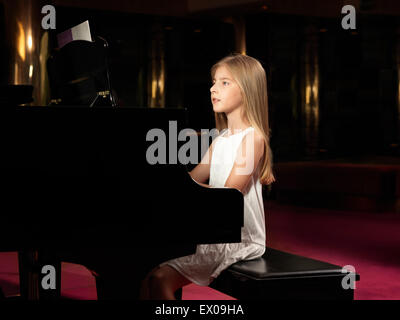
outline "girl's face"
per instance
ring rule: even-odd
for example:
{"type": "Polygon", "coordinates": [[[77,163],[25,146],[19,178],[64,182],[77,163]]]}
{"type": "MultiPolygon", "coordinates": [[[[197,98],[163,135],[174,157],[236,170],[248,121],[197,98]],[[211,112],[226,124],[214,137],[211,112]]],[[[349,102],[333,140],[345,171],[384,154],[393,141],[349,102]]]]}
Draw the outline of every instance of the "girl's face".
{"type": "Polygon", "coordinates": [[[225,66],[221,66],[216,69],[213,81],[213,85],[210,89],[211,95],[211,99],[213,107],[214,112],[223,113],[227,114],[243,106],[243,101],[241,92],[239,87],[236,81],[234,81],[232,76],[229,70],[225,66]]]}

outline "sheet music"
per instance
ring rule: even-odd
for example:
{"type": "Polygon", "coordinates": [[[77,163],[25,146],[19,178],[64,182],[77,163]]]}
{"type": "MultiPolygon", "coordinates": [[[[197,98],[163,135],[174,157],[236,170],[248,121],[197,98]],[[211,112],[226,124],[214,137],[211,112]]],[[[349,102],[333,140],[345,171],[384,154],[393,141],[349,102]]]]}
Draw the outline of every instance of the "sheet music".
{"type": "Polygon", "coordinates": [[[59,49],[60,48],[73,41],[78,40],[82,40],[91,42],[93,41],[91,35],[89,23],[88,19],[87,21],[84,22],[57,35],[59,49]]]}

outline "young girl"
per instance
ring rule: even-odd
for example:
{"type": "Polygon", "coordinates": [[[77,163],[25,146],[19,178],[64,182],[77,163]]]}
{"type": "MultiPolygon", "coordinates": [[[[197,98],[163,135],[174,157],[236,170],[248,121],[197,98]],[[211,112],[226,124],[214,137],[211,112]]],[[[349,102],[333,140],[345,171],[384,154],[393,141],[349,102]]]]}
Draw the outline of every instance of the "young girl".
{"type": "Polygon", "coordinates": [[[254,259],[262,256],[265,251],[266,238],[262,189],[262,184],[270,184],[275,181],[272,171],[272,154],[269,144],[268,107],[266,74],[258,60],[245,55],[233,55],[224,58],[215,64],[211,70],[213,84],[210,90],[217,128],[220,132],[219,136],[215,138],[202,160],[190,173],[191,177],[200,184],[206,187],[226,188],[235,188],[241,191],[244,197],[244,226],[241,233],[242,242],[235,243],[198,245],[195,254],[170,260],[153,269],[142,282],[141,299],[175,299],[174,294],[176,290],[192,282],[202,286],[207,286],[225,269],[237,261],[254,259]]]}

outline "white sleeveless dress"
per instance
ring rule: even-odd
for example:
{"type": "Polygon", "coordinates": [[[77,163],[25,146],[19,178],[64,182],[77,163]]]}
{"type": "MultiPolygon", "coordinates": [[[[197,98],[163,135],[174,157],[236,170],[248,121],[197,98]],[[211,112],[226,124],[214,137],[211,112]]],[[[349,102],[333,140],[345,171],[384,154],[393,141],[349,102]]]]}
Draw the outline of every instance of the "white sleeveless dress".
{"type": "MultiPolygon", "coordinates": [[[[189,280],[194,283],[203,286],[207,286],[224,270],[237,261],[255,259],[263,255],[265,251],[266,235],[265,226],[264,209],[262,195],[262,186],[259,180],[259,167],[254,172],[244,193],[244,225],[241,232],[242,241],[238,243],[210,244],[198,245],[195,254],[190,255],[170,260],[159,265],[168,265],[172,267],[189,280]]],[[[238,148],[246,134],[251,132],[255,128],[250,127],[240,132],[226,137],[227,130],[222,131],[220,135],[215,140],[210,167],[210,178],[209,183],[211,187],[219,188],[223,188],[227,179],[229,176],[235,161],[238,148]]]]}

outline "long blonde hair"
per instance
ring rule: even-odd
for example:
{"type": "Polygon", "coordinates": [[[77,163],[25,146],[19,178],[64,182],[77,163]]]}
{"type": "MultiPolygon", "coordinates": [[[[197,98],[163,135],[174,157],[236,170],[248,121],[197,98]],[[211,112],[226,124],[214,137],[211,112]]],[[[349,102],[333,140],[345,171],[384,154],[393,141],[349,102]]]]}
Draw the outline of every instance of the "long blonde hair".
{"type": "MultiPolygon", "coordinates": [[[[267,85],[266,74],[264,69],[259,61],[249,56],[241,54],[235,54],[226,57],[217,62],[211,69],[211,78],[214,78],[216,70],[221,66],[225,66],[231,73],[234,79],[237,83],[241,91],[244,104],[244,114],[251,126],[258,130],[262,135],[264,139],[265,151],[262,160],[260,175],[260,182],[267,185],[272,184],[275,180],[272,170],[272,151],[270,147],[270,131],[268,117],[268,108],[267,85]]],[[[227,128],[227,118],[225,113],[215,113],[216,127],[219,130],[227,128]]]]}

